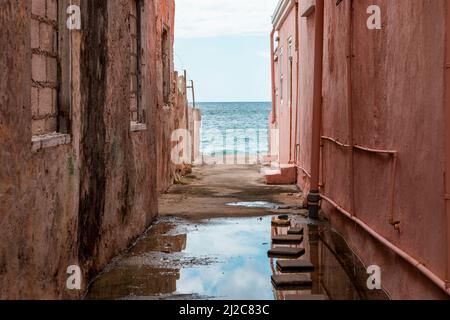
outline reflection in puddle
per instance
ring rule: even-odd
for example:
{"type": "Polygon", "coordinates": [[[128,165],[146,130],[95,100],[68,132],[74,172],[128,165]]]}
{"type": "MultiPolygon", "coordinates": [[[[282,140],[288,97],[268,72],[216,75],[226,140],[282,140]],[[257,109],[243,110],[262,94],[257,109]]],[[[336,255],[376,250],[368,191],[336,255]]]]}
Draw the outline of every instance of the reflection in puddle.
{"type": "Polygon", "coordinates": [[[253,202],[242,202],[228,203],[227,206],[241,207],[252,208],[273,209],[276,209],[281,205],[273,203],[264,201],[255,201],[253,202]]]}
{"type": "Polygon", "coordinates": [[[304,226],[304,240],[302,244],[288,246],[293,247],[299,246],[306,249],[305,255],[300,258],[312,262],[316,268],[311,275],[313,287],[295,291],[275,291],[271,281],[271,276],[280,272],[276,268],[276,259],[268,258],[267,252],[271,247],[271,236],[287,234],[288,227],[271,227],[272,217],[264,218],[218,219],[204,221],[197,224],[181,220],[164,218],[149,231],[130,251],[108,267],[105,271],[92,285],[87,296],[88,299],[220,299],[255,300],[289,299],[293,295],[322,295],[332,299],[352,299],[371,298],[361,293],[361,288],[354,284],[353,279],[335,256],[335,252],[341,250],[340,246],[326,245],[319,239],[318,232],[319,226],[311,225],[303,218],[295,217],[293,223],[304,226]]]}
{"type": "Polygon", "coordinates": [[[230,220],[222,220],[216,221],[211,225],[205,225],[199,226],[199,230],[188,236],[189,244],[185,252],[189,255],[196,255],[200,253],[217,257],[220,262],[201,268],[182,268],[177,291],[182,294],[195,293],[210,297],[232,299],[273,299],[272,286],[270,282],[271,269],[267,262],[267,253],[270,241],[270,224],[268,218],[262,220],[254,219],[230,220]]]}

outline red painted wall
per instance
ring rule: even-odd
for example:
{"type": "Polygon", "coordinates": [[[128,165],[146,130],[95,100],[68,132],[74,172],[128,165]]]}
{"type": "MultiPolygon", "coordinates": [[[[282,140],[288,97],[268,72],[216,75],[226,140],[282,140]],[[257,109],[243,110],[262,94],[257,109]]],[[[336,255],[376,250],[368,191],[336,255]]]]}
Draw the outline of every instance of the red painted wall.
{"type": "MultiPolygon", "coordinates": [[[[392,177],[392,157],[354,150],[355,214],[373,229],[401,249],[422,262],[440,278],[445,279],[446,261],[446,219],[444,193],[445,134],[444,79],[447,0],[426,1],[354,0],[352,75],[353,126],[354,144],[366,147],[398,151],[394,204],[394,219],[400,221],[400,233],[389,223],[390,185],[392,177]],[[382,30],[369,30],[365,24],[368,18],[367,9],[371,4],[380,6],[382,13],[382,30]]],[[[350,1],[344,1],[337,8],[334,1],[325,1],[325,15],[322,134],[350,145],[347,82],[348,17],[350,1]]],[[[377,264],[382,268],[384,287],[394,299],[409,298],[448,298],[443,292],[417,271],[323,201],[322,208],[334,227],[345,236],[351,246],[367,265],[377,264]]],[[[299,165],[310,172],[311,145],[314,15],[314,11],[309,17],[299,17],[300,51],[299,112],[299,165]]],[[[352,175],[350,168],[351,148],[341,147],[331,141],[323,140],[322,155],[322,192],[348,211],[352,209],[350,183],[352,175]]],[[[285,139],[288,125],[282,116],[279,123],[281,134],[280,157],[284,162],[289,145],[285,139]]],[[[309,177],[299,169],[298,185],[307,194],[309,187],[309,177]]],[[[281,35],[292,32],[292,22],[288,19],[279,31],[281,35]]],[[[300,0],[300,8],[305,7],[309,0],[300,0]]]]}

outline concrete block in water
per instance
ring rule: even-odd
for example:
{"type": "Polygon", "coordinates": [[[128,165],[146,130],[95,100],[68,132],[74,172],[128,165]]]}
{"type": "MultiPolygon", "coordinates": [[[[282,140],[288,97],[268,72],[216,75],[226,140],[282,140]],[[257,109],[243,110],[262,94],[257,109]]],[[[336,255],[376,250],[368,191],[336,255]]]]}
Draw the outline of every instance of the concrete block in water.
{"type": "Polygon", "coordinates": [[[312,286],[312,282],[311,278],[309,274],[288,274],[284,275],[273,275],[272,278],[272,282],[276,288],[307,288],[312,286]]]}
{"type": "Polygon", "coordinates": [[[279,235],[277,236],[273,236],[272,238],[272,242],[275,244],[301,244],[303,241],[303,236],[299,235],[279,235]]]}
{"type": "Polygon", "coordinates": [[[290,257],[297,258],[302,256],[306,253],[304,248],[297,248],[281,247],[277,247],[268,251],[268,255],[271,257],[290,257]]]}
{"type": "Polygon", "coordinates": [[[282,272],[292,272],[290,273],[299,272],[312,272],[314,271],[314,267],[311,263],[311,262],[304,260],[278,260],[277,263],[277,268],[282,272]]]}

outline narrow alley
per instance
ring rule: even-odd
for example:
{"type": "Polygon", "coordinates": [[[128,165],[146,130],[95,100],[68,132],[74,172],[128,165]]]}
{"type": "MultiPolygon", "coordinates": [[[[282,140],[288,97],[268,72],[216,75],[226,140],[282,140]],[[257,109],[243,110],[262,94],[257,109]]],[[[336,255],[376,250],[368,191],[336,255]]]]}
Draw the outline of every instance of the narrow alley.
{"type": "Polygon", "coordinates": [[[86,299],[183,299],[270,300],[329,300],[388,299],[387,295],[380,292],[371,292],[365,287],[366,277],[364,268],[341,239],[330,231],[327,223],[307,219],[307,211],[298,205],[300,195],[295,185],[277,186],[267,186],[260,171],[260,165],[222,165],[218,166],[199,166],[189,175],[163,195],[160,204],[160,215],[153,226],[125,253],[115,259],[91,285],[86,299]]]}
{"type": "Polygon", "coordinates": [[[269,301],[268,306],[296,304],[278,301],[385,300],[420,299],[450,301],[450,0],[22,0],[0,0],[0,263],[0,300],[127,300],[147,300],[163,309],[167,300],[204,302],[208,300],[269,301]]]}

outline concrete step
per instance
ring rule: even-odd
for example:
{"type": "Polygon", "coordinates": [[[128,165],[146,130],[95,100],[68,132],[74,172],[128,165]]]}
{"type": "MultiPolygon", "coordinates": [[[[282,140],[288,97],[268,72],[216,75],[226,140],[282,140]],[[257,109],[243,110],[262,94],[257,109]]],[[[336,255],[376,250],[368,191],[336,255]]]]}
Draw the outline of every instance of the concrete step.
{"type": "Polygon", "coordinates": [[[278,260],[277,263],[277,268],[280,272],[285,273],[304,273],[313,272],[315,268],[314,267],[311,263],[311,262],[303,260],[278,260]]]}
{"type": "Polygon", "coordinates": [[[275,244],[301,244],[303,241],[303,236],[299,235],[278,235],[272,237],[272,242],[275,244]]]}
{"type": "Polygon", "coordinates": [[[291,224],[291,220],[288,219],[288,220],[276,218],[275,218],[273,219],[272,220],[272,224],[273,226],[284,227],[289,227],[291,224]]]}
{"type": "Polygon", "coordinates": [[[312,286],[312,282],[311,278],[309,274],[288,274],[286,275],[273,275],[272,278],[272,282],[277,289],[286,288],[308,288],[312,286]]]}
{"type": "Polygon", "coordinates": [[[277,168],[271,167],[267,168],[264,168],[260,171],[265,175],[279,175],[281,174],[281,170],[277,168]]]}
{"type": "Polygon", "coordinates": [[[268,162],[272,163],[273,162],[277,162],[278,160],[278,156],[264,156],[263,158],[263,162],[268,162]]]}
{"type": "Polygon", "coordinates": [[[285,300],[298,301],[315,301],[330,300],[324,295],[287,295],[285,298],[285,300]]]}
{"type": "Polygon", "coordinates": [[[272,185],[288,185],[295,184],[297,180],[297,169],[295,165],[288,164],[286,165],[281,165],[277,168],[267,168],[262,170],[262,172],[265,177],[267,184],[272,185]]]}
{"type": "Polygon", "coordinates": [[[268,252],[269,257],[273,257],[275,258],[279,257],[298,258],[304,255],[305,253],[305,249],[303,248],[299,248],[279,247],[275,247],[277,248],[273,248],[270,250],[268,252]]]}
{"type": "Polygon", "coordinates": [[[291,235],[303,235],[304,233],[304,227],[300,226],[294,226],[296,227],[292,227],[288,230],[288,234],[291,235]]]}

